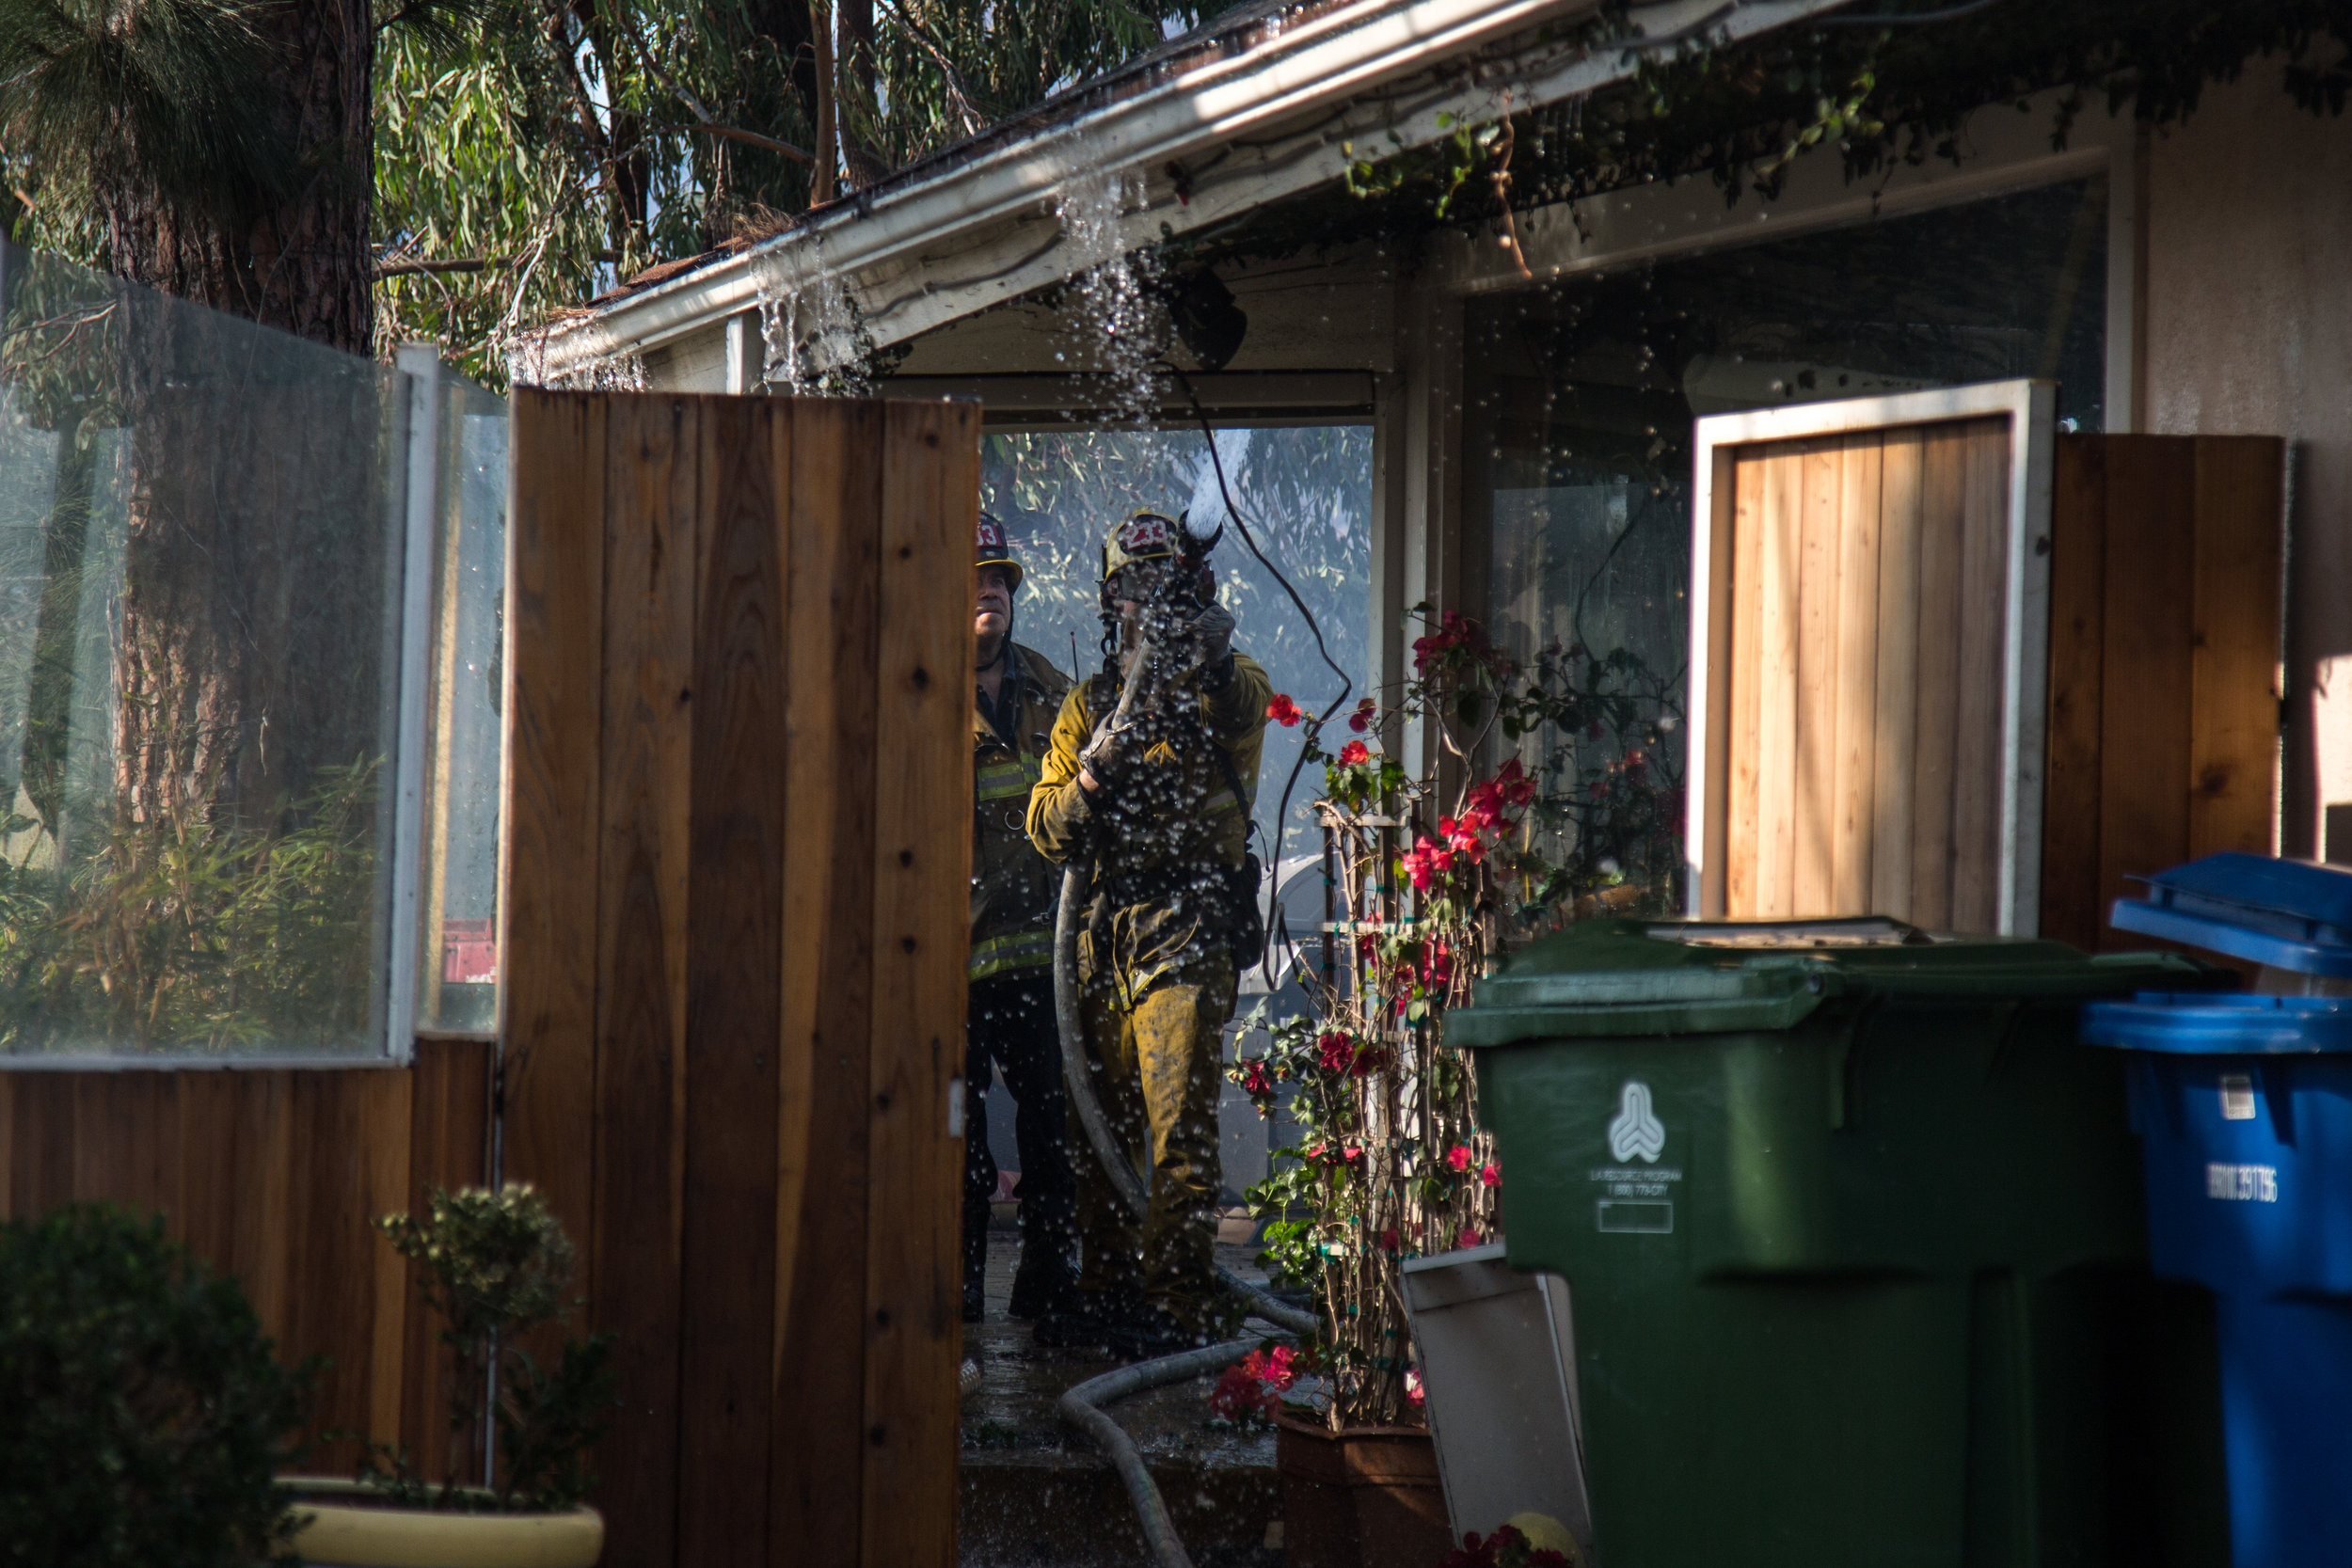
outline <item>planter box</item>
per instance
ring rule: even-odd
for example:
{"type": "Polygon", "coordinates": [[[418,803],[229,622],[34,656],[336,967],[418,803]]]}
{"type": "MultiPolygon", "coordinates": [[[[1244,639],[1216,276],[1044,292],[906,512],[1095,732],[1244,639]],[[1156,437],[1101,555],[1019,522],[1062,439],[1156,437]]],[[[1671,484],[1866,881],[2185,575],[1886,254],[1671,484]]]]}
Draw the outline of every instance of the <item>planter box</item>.
{"type": "Polygon", "coordinates": [[[373,1490],[348,1481],[312,1477],[283,1478],[295,1493],[294,1511],[301,1522],[293,1545],[305,1560],[321,1568],[594,1568],[602,1553],[605,1525],[595,1509],[582,1507],[566,1513],[471,1513],[409,1509],[386,1505],[373,1490]]]}
{"type": "Polygon", "coordinates": [[[1425,1429],[1392,1427],[1355,1428],[1337,1433],[1283,1418],[1278,1419],[1277,1452],[1284,1501],[1284,1568],[1433,1568],[1453,1544],[1433,1440],[1425,1429]]]}

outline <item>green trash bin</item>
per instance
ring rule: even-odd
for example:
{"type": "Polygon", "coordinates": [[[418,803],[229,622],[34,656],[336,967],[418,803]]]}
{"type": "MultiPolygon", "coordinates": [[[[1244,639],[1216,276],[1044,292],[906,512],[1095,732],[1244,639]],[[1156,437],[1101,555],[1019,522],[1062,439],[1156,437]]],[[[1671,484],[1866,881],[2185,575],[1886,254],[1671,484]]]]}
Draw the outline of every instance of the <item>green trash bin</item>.
{"type": "Polygon", "coordinates": [[[2147,1274],[2139,1154],[2129,1129],[2120,1054],[2080,1046],[2074,1018],[2084,1000],[2219,985],[2230,977],[2169,954],[2087,956],[2056,942],[1934,938],[1884,919],[1776,924],[1588,922],[1522,950],[1447,1023],[1448,1042],[1471,1048],[1502,1172],[1508,1262],[1564,1275],[1570,1286],[1593,1522],[1602,1568],[1977,1568],[1980,1565],[2227,1565],[2227,1538],[2210,1307],[2147,1274]]]}

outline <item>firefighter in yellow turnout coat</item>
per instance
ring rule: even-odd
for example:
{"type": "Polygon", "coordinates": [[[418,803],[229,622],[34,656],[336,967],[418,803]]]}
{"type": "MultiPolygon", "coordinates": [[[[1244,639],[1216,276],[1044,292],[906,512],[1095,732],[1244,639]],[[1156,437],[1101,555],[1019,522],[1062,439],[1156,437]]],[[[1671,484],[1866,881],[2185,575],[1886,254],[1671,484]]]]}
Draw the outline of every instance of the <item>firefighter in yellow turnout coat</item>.
{"type": "Polygon", "coordinates": [[[1150,1172],[1149,1210],[1140,1223],[1097,1163],[1074,1117],[1068,1136],[1079,1180],[1080,1287],[1069,1307],[1036,1323],[1041,1343],[1103,1343],[1135,1357],[1195,1345],[1216,1326],[1212,1227],[1221,1183],[1216,1110],[1221,1087],[1222,1031],[1235,1006],[1238,930],[1255,893],[1242,874],[1270,689],[1264,670],[1231,646],[1233,617],[1214,603],[1214,581],[1173,519],[1140,512],[1115,529],[1105,550],[1104,609],[1119,617],[1120,677],[1107,671],[1073,689],[1062,705],[1026,817],[1030,838],[1050,862],[1090,861],[1092,872],[1079,961],[1090,1081],[1109,1124],[1150,1172]],[[1098,734],[1148,636],[1155,664],[1123,729],[1098,734]]]}
{"type": "Polygon", "coordinates": [[[963,1318],[972,1323],[982,1318],[986,1234],[998,1169],[989,1146],[986,1099],[993,1065],[1015,1099],[1022,1247],[1010,1302],[1011,1316],[1034,1320],[1063,1298],[1071,1284],[1073,1179],[1062,1134],[1066,1113],[1052,990],[1052,908],[1058,877],[1029,843],[1025,823],[1025,800],[1039,778],[1048,733],[1071,682],[1035,650],[1013,642],[1014,600],[1023,574],[995,518],[983,514],[979,523],[975,622],[977,680],[973,723],[976,774],[965,1084],[966,1147],[963,1217],[963,1318]]]}

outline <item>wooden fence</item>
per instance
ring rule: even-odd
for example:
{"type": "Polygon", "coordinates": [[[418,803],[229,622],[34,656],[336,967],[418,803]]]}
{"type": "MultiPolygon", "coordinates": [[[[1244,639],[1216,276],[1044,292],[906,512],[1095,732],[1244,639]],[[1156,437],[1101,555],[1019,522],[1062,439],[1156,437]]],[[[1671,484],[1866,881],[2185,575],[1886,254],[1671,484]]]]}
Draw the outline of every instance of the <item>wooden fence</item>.
{"type": "Polygon", "coordinates": [[[2149,947],[2149,940],[2112,928],[2113,901],[2139,893],[2130,879],[2221,849],[2270,854],[2277,801],[2285,447],[2278,436],[2068,436],[2055,443],[2049,706],[2041,931],[2093,951],[2149,947]]]}
{"type": "MultiPolygon", "coordinates": [[[[326,1358],[313,1402],[309,1435],[350,1432],[408,1445],[433,1475],[447,1456],[448,1363],[405,1263],[370,1226],[374,1215],[421,1208],[430,1186],[481,1185],[487,1177],[492,1049],[486,1042],[423,1038],[410,1068],[271,1070],[127,1068],[117,1071],[0,1071],[0,1217],[33,1217],[68,1201],[107,1201],[164,1216],[167,1231],[213,1267],[237,1275],[285,1359],[326,1358]]],[[[303,1467],[349,1474],[357,1444],[314,1442],[303,1467]]]]}
{"type": "Polygon", "coordinates": [[[976,405],[517,391],[514,396],[504,1177],[537,1183],[578,1238],[596,1326],[614,1331],[625,1407],[598,1459],[612,1564],[828,1563],[945,1568],[954,1556],[959,1141],[950,1136],[950,1082],[961,1070],[969,849],[972,560],[979,481],[976,405]]]}
{"type": "MultiPolygon", "coordinates": [[[[102,1197],[155,1212],[203,1259],[240,1276],[288,1356],[329,1356],[311,1425],[410,1445],[433,1467],[446,1455],[447,1366],[406,1265],[370,1227],[374,1215],[421,1206],[427,1188],[528,1180],[543,1188],[577,1243],[593,1326],[614,1331],[623,1405],[596,1459],[612,1565],[811,1562],[945,1568],[954,1558],[961,1142],[950,1134],[951,1082],[961,1069],[969,862],[971,614],[979,429],[976,405],[517,392],[514,396],[504,1042],[423,1039],[409,1069],[0,1072],[0,1216],[102,1197]]],[[[354,1444],[314,1448],[308,1468],[348,1469],[354,1444]]]]}

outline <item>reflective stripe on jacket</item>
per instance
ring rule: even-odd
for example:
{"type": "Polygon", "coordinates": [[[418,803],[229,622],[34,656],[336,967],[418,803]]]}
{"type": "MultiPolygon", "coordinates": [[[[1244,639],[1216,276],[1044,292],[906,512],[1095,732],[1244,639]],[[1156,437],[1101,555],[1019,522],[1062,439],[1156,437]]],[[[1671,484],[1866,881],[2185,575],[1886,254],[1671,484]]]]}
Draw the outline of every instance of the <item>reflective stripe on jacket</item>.
{"type": "Polygon", "coordinates": [[[1011,748],[975,705],[973,720],[976,776],[969,978],[978,980],[1019,970],[1049,966],[1052,958],[1051,911],[1059,874],[1038,854],[1025,832],[1025,813],[1028,793],[1039,778],[1054,719],[1072,683],[1034,650],[1015,643],[1004,679],[1018,695],[1011,748]]]}

